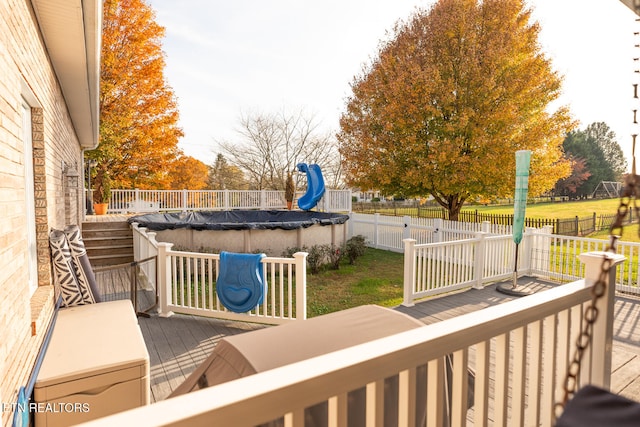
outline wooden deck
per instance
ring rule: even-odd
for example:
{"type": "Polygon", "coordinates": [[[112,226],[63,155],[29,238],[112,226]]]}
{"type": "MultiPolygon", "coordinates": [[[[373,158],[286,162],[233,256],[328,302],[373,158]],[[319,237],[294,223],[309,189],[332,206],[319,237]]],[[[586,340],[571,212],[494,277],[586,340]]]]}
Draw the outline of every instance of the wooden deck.
{"type": "MultiPolygon", "coordinates": [[[[140,313],[139,322],[150,356],[152,401],[163,400],[208,356],[218,341],[225,336],[251,331],[265,326],[255,324],[203,318],[186,315],[175,315],[169,318],[163,318],[154,314],[155,295],[148,291],[138,291],[137,309],[140,313]],[[146,317],[144,311],[151,315],[146,317]]],[[[636,400],[640,394],[640,297],[619,294],[616,299],[614,331],[612,391],[636,400]]],[[[398,307],[395,309],[429,324],[508,301],[514,298],[495,291],[495,284],[480,290],[473,289],[420,302],[412,307],[398,307]]],[[[108,300],[129,298],[130,268],[96,273],[97,279],[108,300]]],[[[558,285],[529,278],[521,278],[519,285],[528,287],[534,290],[541,290],[558,285]]]]}

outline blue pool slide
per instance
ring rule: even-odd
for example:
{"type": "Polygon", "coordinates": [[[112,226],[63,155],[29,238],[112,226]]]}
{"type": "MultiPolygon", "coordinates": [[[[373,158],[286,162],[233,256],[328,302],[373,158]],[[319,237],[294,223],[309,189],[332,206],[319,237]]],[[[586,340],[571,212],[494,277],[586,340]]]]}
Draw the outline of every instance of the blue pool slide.
{"type": "Polygon", "coordinates": [[[325,186],[323,177],[320,166],[316,164],[307,165],[306,163],[299,163],[297,166],[298,171],[306,173],[307,179],[307,190],[305,194],[298,199],[297,203],[299,208],[306,211],[313,209],[325,193],[325,186]]]}

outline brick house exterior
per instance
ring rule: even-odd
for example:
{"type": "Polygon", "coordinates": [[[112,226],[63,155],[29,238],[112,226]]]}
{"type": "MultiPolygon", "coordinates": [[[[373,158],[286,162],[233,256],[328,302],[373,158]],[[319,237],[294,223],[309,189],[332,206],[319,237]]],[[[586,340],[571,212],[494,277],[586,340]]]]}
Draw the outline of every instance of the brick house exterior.
{"type": "Polygon", "coordinates": [[[98,140],[98,113],[100,36],[102,2],[97,0],[4,0],[0,4],[0,379],[1,425],[10,425],[13,414],[6,406],[16,402],[18,389],[29,381],[54,310],[54,296],[48,238],[51,229],[81,223],[84,215],[83,180],[83,150],[96,147],[98,140]]]}

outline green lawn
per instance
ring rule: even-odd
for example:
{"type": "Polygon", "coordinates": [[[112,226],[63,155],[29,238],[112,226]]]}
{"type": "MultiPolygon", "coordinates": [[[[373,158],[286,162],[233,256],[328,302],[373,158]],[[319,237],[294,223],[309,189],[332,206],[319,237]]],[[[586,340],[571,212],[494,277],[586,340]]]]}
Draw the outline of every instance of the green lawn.
{"type": "MultiPolygon", "coordinates": [[[[639,231],[639,227],[637,223],[623,227],[622,234],[619,240],[627,242],[640,242],[639,231]]],[[[593,238],[604,239],[609,239],[609,230],[605,230],[600,232],[593,234],[587,237],[593,238]]]]}
{"type": "MultiPolygon", "coordinates": [[[[598,215],[603,214],[607,215],[616,213],[619,203],[619,199],[605,199],[601,200],[592,200],[559,202],[553,203],[549,202],[528,204],[526,210],[526,216],[530,218],[573,218],[577,216],[581,217],[591,215],[595,212],[598,215]]],[[[498,214],[513,214],[513,205],[508,205],[504,206],[492,205],[487,206],[481,205],[467,205],[462,208],[464,210],[478,210],[478,212],[498,214]]]]}
{"type": "MultiPolygon", "coordinates": [[[[562,219],[587,216],[595,214],[598,215],[607,215],[616,213],[619,203],[619,199],[603,199],[599,200],[592,200],[557,202],[539,202],[537,203],[529,202],[526,209],[526,216],[530,218],[541,218],[562,219]]],[[[464,204],[461,211],[473,211],[477,210],[480,213],[486,213],[500,215],[509,215],[513,214],[513,205],[496,205],[464,204]]],[[[381,203],[375,206],[375,211],[387,215],[408,215],[415,216],[419,213],[416,208],[399,205],[392,207],[381,203]]],[[[439,206],[432,206],[427,209],[439,209],[439,206]]]]}
{"type": "Polygon", "coordinates": [[[339,270],[325,270],[315,275],[307,274],[307,285],[308,317],[312,317],[357,306],[368,304],[377,304],[383,306],[396,306],[402,302],[403,290],[403,254],[380,250],[367,247],[365,254],[356,260],[355,265],[349,265],[346,261],[342,263],[339,270]]]}

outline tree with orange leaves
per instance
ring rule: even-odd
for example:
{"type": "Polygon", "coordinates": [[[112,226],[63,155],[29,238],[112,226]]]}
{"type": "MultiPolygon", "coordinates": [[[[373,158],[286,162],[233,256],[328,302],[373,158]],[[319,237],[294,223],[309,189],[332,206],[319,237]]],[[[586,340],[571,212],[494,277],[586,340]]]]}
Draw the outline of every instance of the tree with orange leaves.
{"type": "Polygon", "coordinates": [[[208,166],[204,163],[190,156],[181,156],[175,160],[171,166],[169,174],[169,189],[180,189],[199,190],[207,188],[209,179],[208,166]]]}
{"type": "Polygon", "coordinates": [[[529,194],[536,195],[552,188],[557,180],[570,174],[570,164],[562,155],[562,141],[574,125],[566,107],[551,112],[548,105],[560,95],[561,80],[541,50],[538,42],[539,24],[530,22],[531,13],[522,0],[440,0],[428,10],[416,10],[408,20],[397,24],[390,39],[380,45],[378,54],[351,83],[352,93],[340,122],[341,129],[338,136],[344,167],[351,184],[403,196],[431,196],[449,212],[449,219],[456,220],[464,201],[480,197],[503,197],[514,194],[515,150],[533,150],[529,194]]]}
{"type": "Polygon", "coordinates": [[[177,145],[179,139],[183,134],[177,124],[179,115],[173,90],[168,85],[164,77],[165,58],[161,48],[165,29],[156,23],[154,11],[142,0],[105,0],[102,41],[100,111],[100,143],[97,149],[86,152],[86,158],[98,161],[92,179],[98,189],[104,182],[120,188],[166,188],[169,184],[168,168],[181,153],[177,145]]]}

